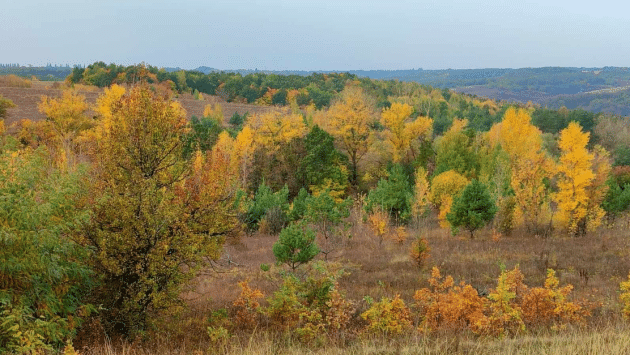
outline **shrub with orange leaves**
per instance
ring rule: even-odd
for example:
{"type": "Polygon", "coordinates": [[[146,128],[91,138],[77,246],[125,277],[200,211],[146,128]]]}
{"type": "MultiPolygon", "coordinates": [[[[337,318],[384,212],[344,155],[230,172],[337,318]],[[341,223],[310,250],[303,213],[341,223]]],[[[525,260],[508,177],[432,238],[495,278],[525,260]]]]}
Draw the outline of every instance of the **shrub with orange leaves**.
{"type": "Polygon", "coordinates": [[[242,327],[249,328],[256,326],[259,312],[260,303],[257,301],[265,296],[259,289],[249,287],[248,280],[246,280],[238,283],[238,284],[241,289],[241,293],[238,299],[233,302],[233,304],[236,308],[236,323],[242,327]]]}
{"type": "Polygon", "coordinates": [[[470,285],[463,283],[455,286],[452,276],[442,277],[438,268],[433,267],[429,281],[431,288],[426,288],[416,291],[414,298],[416,302],[415,306],[421,318],[418,330],[425,332],[441,330],[461,331],[467,329],[475,330],[484,326],[487,321],[484,311],[487,301],[478,295],[477,291],[470,285]]]}

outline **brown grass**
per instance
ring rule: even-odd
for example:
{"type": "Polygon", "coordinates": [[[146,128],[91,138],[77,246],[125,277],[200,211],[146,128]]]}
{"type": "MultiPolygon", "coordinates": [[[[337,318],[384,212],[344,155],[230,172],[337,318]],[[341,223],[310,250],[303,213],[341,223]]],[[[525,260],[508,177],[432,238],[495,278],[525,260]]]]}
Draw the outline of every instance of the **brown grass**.
{"type": "Polygon", "coordinates": [[[106,337],[85,333],[77,340],[86,354],[183,354],[224,352],[237,354],[316,353],[362,354],[383,353],[431,353],[438,354],[459,353],[474,354],[488,353],[519,354],[600,353],[603,348],[608,353],[630,353],[629,327],[621,318],[618,297],[619,282],[626,279],[630,265],[630,241],[627,237],[629,218],[618,220],[616,225],[601,229],[582,238],[553,237],[546,239],[538,238],[516,230],[511,237],[494,238],[490,229],[482,230],[476,239],[454,236],[438,226],[435,216],[419,222],[416,227],[410,228],[408,237],[402,245],[386,239],[382,244],[363,221],[361,210],[356,206],[350,216],[352,237],[337,251],[329,255],[329,260],[342,265],[350,273],[339,280],[340,287],[357,308],[348,336],[341,341],[307,349],[292,338],[260,325],[253,331],[236,329],[227,345],[210,345],[206,330],[208,316],[214,309],[225,308],[232,314],[232,303],[240,293],[237,282],[248,278],[250,286],[261,289],[267,297],[279,288],[278,282],[268,276],[273,273],[260,270],[261,263],[274,264],[271,248],[278,236],[257,234],[228,241],[222,259],[197,278],[194,288],[184,295],[190,307],[187,313],[175,319],[165,319],[162,330],[149,336],[149,342],[115,346],[109,343],[89,340],[106,337]],[[570,329],[560,334],[547,329],[504,340],[479,338],[469,334],[446,334],[423,337],[413,332],[404,341],[388,342],[382,339],[367,340],[355,335],[364,324],[358,315],[368,307],[363,298],[368,295],[375,299],[400,294],[408,305],[413,302],[412,296],[415,290],[427,286],[430,266],[437,265],[444,275],[452,275],[456,280],[470,283],[481,292],[487,292],[495,286],[502,267],[510,269],[518,264],[525,277],[525,283],[531,286],[542,286],[548,268],[555,269],[562,285],[571,284],[575,287],[571,297],[575,299],[585,299],[599,304],[585,329],[570,329]],[[423,235],[428,241],[432,253],[424,269],[418,269],[409,255],[410,245],[417,235],[423,235]]]}
{"type": "MultiPolygon", "coordinates": [[[[4,85],[2,80],[8,80],[8,76],[0,76],[0,95],[13,101],[18,106],[8,110],[5,120],[5,126],[10,127],[13,123],[17,123],[23,119],[28,119],[36,121],[45,119],[45,116],[39,112],[37,106],[41,101],[41,96],[60,97],[64,89],[68,89],[64,82],[45,82],[41,81],[29,82],[29,86],[9,85],[4,85]]],[[[202,117],[205,105],[212,103],[221,103],[224,115],[228,120],[236,111],[241,115],[247,112],[250,114],[260,113],[276,109],[271,107],[234,103],[228,103],[215,96],[203,95],[204,100],[195,100],[191,94],[182,94],[174,99],[180,102],[187,113],[188,118],[193,116],[202,117]]],[[[74,89],[84,95],[90,104],[94,104],[96,100],[103,90],[95,86],[88,86],[79,84],[75,84],[74,89]]],[[[13,75],[13,77],[22,81],[26,80],[13,75]]]]}

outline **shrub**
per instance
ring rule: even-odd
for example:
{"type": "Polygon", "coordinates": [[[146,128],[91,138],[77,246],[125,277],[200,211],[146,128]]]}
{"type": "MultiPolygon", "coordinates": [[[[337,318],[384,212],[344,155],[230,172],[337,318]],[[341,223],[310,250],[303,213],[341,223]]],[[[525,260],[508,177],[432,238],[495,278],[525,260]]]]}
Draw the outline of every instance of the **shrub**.
{"type": "Polygon", "coordinates": [[[415,307],[418,311],[420,316],[419,330],[426,333],[440,330],[461,331],[467,329],[475,330],[484,325],[486,321],[486,317],[484,313],[487,301],[478,295],[477,291],[470,285],[462,283],[456,287],[452,276],[442,277],[438,268],[433,267],[429,281],[431,288],[426,288],[416,291],[414,295],[415,307]]]}
{"type": "Polygon", "coordinates": [[[236,323],[241,326],[247,328],[251,328],[257,325],[257,318],[259,311],[260,304],[257,299],[263,298],[264,294],[258,289],[253,289],[248,285],[248,281],[240,281],[238,284],[241,289],[241,293],[238,299],[233,302],[233,306],[237,308],[236,315],[236,323]]]}
{"type": "Polygon", "coordinates": [[[87,211],[79,207],[87,191],[82,181],[85,172],[81,169],[73,173],[63,173],[50,169],[49,157],[43,148],[38,150],[14,150],[7,145],[0,146],[0,234],[0,352],[33,353],[51,346],[60,346],[75,335],[76,329],[94,308],[84,303],[95,283],[95,278],[87,265],[87,252],[71,240],[69,234],[75,226],[87,217],[87,211]]]}
{"type": "Polygon", "coordinates": [[[425,261],[429,258],[430,248],[426,239],[422,237],[418,236],[412,243],[410,251],[410,255],[415,264],[420,268],[424,266],[425,261]]]}
{"type": "Polygon", "coordinates": [[[368,322],[368,324],[363,331],[370,334],[383,334],[389,337],[394,337],[399,336],[411,329],[412,325],[411,314],[409,309],[398,294],[392,299],[386,298],[382,298],[380,302],[373,303],[368,310],[361,314],[361,317],[368,322]]]}

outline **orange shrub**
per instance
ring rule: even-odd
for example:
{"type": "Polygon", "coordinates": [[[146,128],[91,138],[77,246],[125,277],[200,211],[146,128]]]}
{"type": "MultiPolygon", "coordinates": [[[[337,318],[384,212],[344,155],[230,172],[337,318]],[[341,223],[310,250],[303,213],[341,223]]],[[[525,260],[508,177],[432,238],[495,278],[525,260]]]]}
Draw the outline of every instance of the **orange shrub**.
{"type": "Polygon", "coordinates": [[[264,294],[258,289],[253,289],[249,287],[247,280],[237,283],[241,289],[241,293],[238,299],[236,299],[233,303],[237,310],[236,313],[236,320],[237,324],[243,327],[248,328],[254,327],[257,323],[257,318],[259,314],[259,310],[260,304],[257,299],[263,298],[264,294]]]}

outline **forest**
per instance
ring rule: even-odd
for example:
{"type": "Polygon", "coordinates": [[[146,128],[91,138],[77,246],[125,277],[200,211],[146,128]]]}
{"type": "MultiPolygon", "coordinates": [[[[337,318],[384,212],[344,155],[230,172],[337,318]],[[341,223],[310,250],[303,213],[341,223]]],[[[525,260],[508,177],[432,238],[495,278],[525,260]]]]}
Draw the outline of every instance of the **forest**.
{"type": "MultiPolygon", "coordinates": [[[[169,72],[145,65],[126,67],[99,63],[76,69],[37,103],[44,120],[23,119],[8,126],[0,120],[0,353],[36,354],[183,353],[302,353],[306,350],[341,353],[466,353],[509,352],[519,349],[581,352],[580,346],[600,346],[612,337],[614,345],[628,350],[627,320],[630,316],[630,264],[627,231],[630,220],[630,123],[627,117],[561,108],[554,110],[533,104],[499,102],[413,82],[367,79],[348,73],[292,75],[181,71],[169,72]],[[187,119],[183,97],[205,102],[203,115],[187,119]],[[253,113],[224,116],[222,106],[230,102],[249,104],[253,113]],[[81,90],[98,90],[98,98],[91,103],[81,90]],[[514,344],[532,337],[541,343],[514,344]]],[[[0,95],[0,119],[7,117],[17,105],[0,95]]],[[[1,82],[29,90],[30,80],[12,78],[1,82]]]]}

